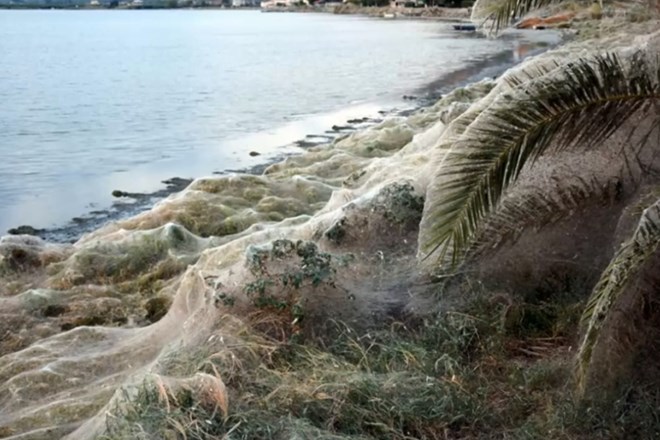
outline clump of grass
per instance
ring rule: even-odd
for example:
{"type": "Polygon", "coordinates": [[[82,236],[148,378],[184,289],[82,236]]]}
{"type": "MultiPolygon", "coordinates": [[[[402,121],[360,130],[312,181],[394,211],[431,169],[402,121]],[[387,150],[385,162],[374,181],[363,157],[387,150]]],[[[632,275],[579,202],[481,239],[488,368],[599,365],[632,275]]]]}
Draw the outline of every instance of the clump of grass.
{"type": "Polygon", "coordinates": [[[167,257],[157,263],[148,271],[135,279],[128,281],[117,286],[120,291],[127,292],[153,293],[157,293],[164,287],[167,282],[184,271],[187,267],[189,261],[182,259],[171,257],[167,257]]]}
{"type": "Polygon", "coordinates": [[[6,276],[18,272],[25,271],[32,268],[38,267],[41,265],[39,255],[35,252],[17,246],[9,249],[3,250],[4,255],[0,254],[0,276],[6,276]]]}
{"type": "Polygon", "coordinates": [[[158,281],[169,279],[182,271],[187,265],[188,261],[170,256],[167,242],[157,237],[144,236],[125,246],[110,245],[84,250],[74,255],[70,262],[51,265],[51,275],[55,276],[52,285],[56,288],[69,288],[76,285],[92,283],[107,285],[117,284],[120,291],[131,291],[135,290],[154,291],[158,286],[158,281]]]}
{"type": "Polygon", "coordinates": [[[635,4],[631,7],[625,11],[625,17],[627,21],[633,23],[644,22],[652,19],[652,14],[649,10],[648,5],[635,4]]]}
{"type": "Polygon", "coordinates": [[[264,221],[280,221],[288,217],[293,217],[303,214],[310,214],[319,208],[319,206],[311,205],[293,198],[282,198],[271,196],[260,199],[253,209],[247,209],[248,204],[241,209],[235,209],[220,203],[214,203],[198,200],[187,202],[182,210],[173,215],[173,220],[179,223],[192,232],[202,237],[231,235],[242,232],[253,224],[264,221]]]}
{"type": "Polygon", "coordinates": [[[649,389],[640,383],[620,389],[615,396],[601,396],[598,400],[580,401],[573,398],[569,392],[548,402],[544,411],[529,417],[525,424],[515,427],[511,432],[511,439],[548,438],[565,440],[582,439],[623,439],[634,438],[645,439],[658,438],[660,434],[660,420],[657,409],[660,404],[660,395],[657,389],[649,389]]]}
{"type": "MultiPolygon", "coordinates": [[[[179,439],[202,440],[216,438],[226,432],[221,425],[214,421],[222,418],[226,409],[226,401],[222,390],[213,388],[210,393],[208,383],[206,390],[200,390],[199,387],[183,386],[172,389],[158,377],[150,381],[146,379],[139,388],[132,393],[127,389],[122,390],[122,396],[115,408],[108,415],[107,432],[98,440],[126,440],[179,439]]],[[[207,377],[213,381],[213,377],[207,377]]]]}
{"type": "Polygon", "coordinates": [[[243,219],[238,211],[222,204],[212,203],[202,200],[193,200],[185,203],[182,210],[175,214],[174,219],[176,221],[193,233],[202,237],[231,235],[239,232],[246,228],[253,222],[247,218],[243,219]]]}
{"type": "MultiPolygon", "coordinates": [[[[179,438],[209,439],[224,435],[237,439],[259,439],[286,438],[302,429],[321,438],[391,438],[395,439],[432,438],[434,433],[459,429],[470,419],[479,417],[483,409],[462,387],[458,381],[427,375],[418,368],[396,369],[386,373],[370,372],[361,365],[311,346],[281,345],[267,356],[258,358],[258,366],[254,368],[254,354],[233,362],[245,362],[245,367],[237,374],[224,378],[230,391],[230,410],[225,418],[219,410],[203,409],[193,400],[177,397],[178,406],[165,405],[153,389],[143,388],[117,418],[108,420],[108,438],[165,438],[169,435],[179,438]],[[146,431],[146,437],[130,437],[146,431]]],[[[192,357],[200,367],[220,371],[228,359],[209,356],[192,357]]],[[[347,336],[345,352],[351,349],[361,353],[361,345],[347,336]]]]}
{"type": "MultiPolygon", "coordinates": [[[[550,322],[541,327],[532,324],[533,335],[521,333],[530,323],[525,319],[510,327],[502,323],[512,304],[478,295],[461,309],[441,312],[432,319],[384,323],[381,327],[360,333],[342,323],[329,321],[323,329],[324,338],[295,343],[273,339],[234,318],[223,318],[223,327],[201,344],[175,349],[163,358],[159,368],[163,374],[186,377],[200,372],[221,377],[227,388],[229,405],[226,415],[222,408],[205,406],[195,400],[195,396],[185,396],[164,402],[151,387],[130,398],[125,409],[108,419],[108,438],[269,439],[312,438],[336,439],[527,439],[542,438],[565,439],[596,439],[625,438],[631,432],[638,438],[655,438],[660,430],[660,420],[656,410],[660,394],[638,387],[625,390],[616,398],[582,403],[573,399],[568,333],[554,339],[548,335],[555,331],[559,322],[574,322],[560,315],[571,312],[571,295],[563,297],[565,313],[556,309],[546,317],[550,322]]],[[[562,332],[577,332],[575,325],[561,324],[562,332]]]]}
{"type": "Polygon", "coordinates": [[[206,424],[204,434],[185,431],[186,438],[206,438],[231,432],[230,439],[283,438],[300,428],[321,438],[436,438],[436,433],[458,433],[485,416],[487,408],[469,386],[473,372],[463,367],[463,349],[478,350],[475,335],[479,324],[471,318],[457,319],[453,317],[430,326],[413,329],[401,324],[360,336],[343,324],[333,323],[328,327],[328,340],[303,345],[277,342],[263,336],[251,335],[244,330],[241,338],[203,345],[199,350],[182,350],[173,352],[161,367],[169,374],[191,375],[196,371],[219,372],[228,387],[230,407],[227,417],[202,413],[194,403],[169,409],[155,398],[153,391],[143,391],[130,401],[132,405],[120,419],[109,419],[109,431],[117,438],[130,438],[138,428],[147,430],[153,438],[165,438],[166,432],[176,432],[176,426],[190,426],[190,421],[204,418],[206,424]],[[446,349],[461,356],[454,360],[446,349]]]}
{"type": "Polygon", "coordinates": [[[35,280],[39,278],[32,273],[28,273],[26,277],[23,273],[19,275],[13,274],[6,276],[0,275],[0,297],[14,296],[31,288],[36,284],[35,280]]]}
{"type": "Polygon", "coordinates": [[[110,284],[129,279],[143,272],[165,257],[167,253],[166,243],[151,237],[145,237],[130,245],[123,253],[111,252],[103,249],[84,251],[74,257],[76,261],[76,267],[80,272],[83,278],[89,280],[106,280],[105,284],[110,284]]]}
{"type": "Polygon", "coordinates": [[[262,190],[267,190],[267,184],[262,177],[247,175],[242,175],[238,176],[233,176],[229,178],[214,178],[200,179],[196,181],[191,185],[191,189],[197,190],[209,193],[216,194],[227,192],[231,193],[243,191],[246,188],[256,188],[258,191],[262,190]]]}

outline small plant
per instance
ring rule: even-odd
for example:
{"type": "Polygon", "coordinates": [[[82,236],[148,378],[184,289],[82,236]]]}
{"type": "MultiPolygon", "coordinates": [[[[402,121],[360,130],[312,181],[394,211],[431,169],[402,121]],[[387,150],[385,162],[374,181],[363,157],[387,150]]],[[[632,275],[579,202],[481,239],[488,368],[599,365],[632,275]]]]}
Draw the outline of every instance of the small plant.
{"type": "Polygon", "coordinates": [[[256,279],[245,286],[245,291],[255,307],[266,312],[270,311],[279,316],[282,322],[288,322],[286,333],[290,336],[299,337],[301,329],[300,325],[305,318],[304,307],[305,299],[302,294],[302,287],[316,288],[323,284],[334,287],[333,277],[336,271],[333,264],[333,258],[329,253],[320,252],[314,243],[302,241],[293,242],[289,240],[275,240],[269,250],[263,249],[252,249],[248,252],[247,265],[256,279]],[[291,259],[297,263],[277,274],[269,272],[267,262],[276,263],[291,259]]]}
{"type": "Polygon", "coordinates": [[[407,182],[401,183],[394,183],[382,189],[375,201],[376,210],[381,211],[384,217],[388,220],[396,224],[404,225],[410,223],[418,223],[421,219],[422,214],[424,207],[424,197],[415,194],[415,189],[411,183],[407,182]]]}

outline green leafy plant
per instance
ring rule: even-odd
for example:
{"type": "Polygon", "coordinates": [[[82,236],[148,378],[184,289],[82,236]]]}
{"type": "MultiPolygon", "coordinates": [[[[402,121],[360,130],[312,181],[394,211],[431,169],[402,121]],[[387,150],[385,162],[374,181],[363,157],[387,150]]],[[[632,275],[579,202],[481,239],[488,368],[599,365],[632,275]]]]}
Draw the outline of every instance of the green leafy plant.
{"type": "Polygon", "coordinates": [[[320,252],[314,243],[302,241],[293,242],[289,240],[275,240],[269,250],[259,249],[253,250],[248,257],[248,266],[256,279],[245,286],[245,291],[254,306],[265,311],[277,312],[289,325],[288,334],[295,336],[300,334],[300,325],[305,318],[304,307],[305,299],[302,295],[301,288],[308,286],[314,288],[324,284],[335,287],[333,277],[336,271],[333,258],[329,253],[320,252]],[[289,264],[287,269],[278,273],[269,273],[267,262],[279,261],[296,261],[293,265],[289,264]]]}

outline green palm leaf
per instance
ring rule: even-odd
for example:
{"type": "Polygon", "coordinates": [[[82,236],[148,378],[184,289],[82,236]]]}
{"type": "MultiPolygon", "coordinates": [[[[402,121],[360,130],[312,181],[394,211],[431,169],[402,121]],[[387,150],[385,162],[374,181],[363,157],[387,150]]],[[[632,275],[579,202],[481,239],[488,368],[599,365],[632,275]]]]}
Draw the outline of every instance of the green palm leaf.
{"type": "Polygon", "coordinates": [[[577,378],[580,390],[584,391],[591,364],[594,349],[598,343],[603,328],[611,310],[627,287],[629,283],[640,271],[645,263],[657,250],[660,243],[660,199],[644,210],[637,227],[631,239],[623,245],[614,257],[594,289],[582,317],[582,324],[586,329],[578,351],[577,378]]]}
{"type": "Polygon", "coordinates": [[[425,223],[430,225],[421,243],[421,251],[439,259],[450,253],[454,264],[459,261],[489,214],[495,209],[506,190],[518,177],[523,168],[551,149],[557,151],[573,147],[592,148],[615,132],[633,115],[648,108],[660,99],[659,71],[651,73],[644,54],[638,53],[623,61],[615,54],[611,53],[578,60],[537,79],[525,82],[512,90],[499,96],[451,140],[451,145],[439,146],[448,149],[427,196],[425,223]]]}

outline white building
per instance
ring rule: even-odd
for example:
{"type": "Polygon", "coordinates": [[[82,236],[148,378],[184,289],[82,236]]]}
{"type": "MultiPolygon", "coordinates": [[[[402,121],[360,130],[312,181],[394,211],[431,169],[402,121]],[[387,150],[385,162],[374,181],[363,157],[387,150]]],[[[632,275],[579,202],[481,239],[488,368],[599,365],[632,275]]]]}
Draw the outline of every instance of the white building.
{"type": "Polygon", "coordinates": [[[308,0],[267,0],[261,2],[262,9],[275,9],[281,7],[286,7],[295,6],[301,4],[309,5],[308,0]]]}

